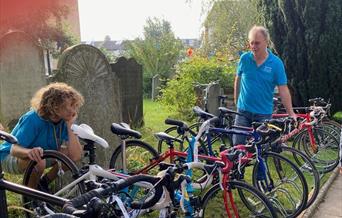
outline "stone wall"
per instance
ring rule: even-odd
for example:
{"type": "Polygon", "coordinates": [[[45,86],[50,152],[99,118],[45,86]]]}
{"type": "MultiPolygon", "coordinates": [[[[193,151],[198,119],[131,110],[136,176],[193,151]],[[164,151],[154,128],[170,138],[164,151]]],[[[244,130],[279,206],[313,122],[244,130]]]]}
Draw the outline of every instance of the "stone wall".
{"type": "Polygon", "coordinates": [[[45,68],[42,48],[36,45],[34,40],[26,33],[18,31],[13,31],[7,33],[0,38],[0,116],[1,122],[6,125],[13,127],[19,117],[30,108],[30,100],[36,91],[41,87],[47,84],[45,73],[45,68]]]}

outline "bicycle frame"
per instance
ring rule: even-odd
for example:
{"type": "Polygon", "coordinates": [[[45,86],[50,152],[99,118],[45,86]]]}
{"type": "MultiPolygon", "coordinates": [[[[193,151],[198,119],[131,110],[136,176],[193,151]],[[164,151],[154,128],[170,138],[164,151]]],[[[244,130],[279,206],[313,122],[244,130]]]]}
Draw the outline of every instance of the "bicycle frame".
{"type": "Polygon", "coordinates": [[[69,200],[64,198],[56,196],[36,190],[22,185],[11,182],[8,181],[4,179],[4,172],[3,174],[1,163],[0,164],[0,211],[1,217],[7,218],[8,216],[7,203],[6,194],[5,190],[6,190],[17,193],[18,194],[39,200],[55,205],[62,207],[62,206],[69,200]]]}
{"type": "MultiPolygon", "coordinates": [[[[134,173],[137,174],[139,174],[144,173],[142,174],[147,174],[150,170],[158,165],[163,161],[169,158],[170,158],[170,162],[173,162],[176,158],[177,157],[182,157],[186,158],[188,153],[175,150],[173,147],[170,147],[169,150],[168,150],[161,154],[158,158],[151,161],[149,165],[148,165],[134,173]]],[[[216,157],[203,155],[198,155],[199,159],[211,161],[220,161],[221,159],[216,157]]],[[[115,169],[110,169],[107,171],[114,172],[115,172],[115,169]]]]}
{"type": "MultiPolygon", "coordinates": [[[[309,138],[311,147],[315,153],[318,151],[317,142],[316,144],[315,138],[313,133],[313,129],[312,125],[308,124],[311,122],[311,116],[309,112],[308,113],[302,114],[296,114],[297,117],[302,118],[307,122],[305,123],[300,123],[300,125],[289,133],[282,136],[281,141],[283,143],[287,141],[292,137],[297,134],[304,129],[307,129],[309,134],[309,138]]],[[[287,117],[290,115],[286,114],[272,114],[272,117],[275,118],[282,118],[287,117]]]]}

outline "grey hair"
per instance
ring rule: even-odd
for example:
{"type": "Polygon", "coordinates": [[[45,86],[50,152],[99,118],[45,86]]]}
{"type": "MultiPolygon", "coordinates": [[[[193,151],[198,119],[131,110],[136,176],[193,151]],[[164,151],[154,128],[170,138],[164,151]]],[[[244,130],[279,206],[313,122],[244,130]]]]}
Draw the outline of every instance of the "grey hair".
{"type": "Polygon", "coordinates": [[[251,34],[256,32],[260,32],[264,37],[269,45],[270,43],[270,35],[268,29],[263,26],[260,26],[254,25],[250,30],[248,34],[248,38],[251,38],[251,34]]]}

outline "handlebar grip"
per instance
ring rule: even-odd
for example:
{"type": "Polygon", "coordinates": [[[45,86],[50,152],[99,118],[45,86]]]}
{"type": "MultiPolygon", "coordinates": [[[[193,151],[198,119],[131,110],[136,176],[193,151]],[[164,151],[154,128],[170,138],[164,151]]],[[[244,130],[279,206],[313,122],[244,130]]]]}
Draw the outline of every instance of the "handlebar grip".
{"type": "Polygon", "coordinates": [[[64,204],[63,209],[63,213],[72,214],[76,211],[79,210],[75,208],[77,208],[88,203],[93,197],[97,197],[101,198],[104,197],[99,194],[103,188],[97,188],[99,189],[91,190],[91,191],[74,198],[64,204]]]}
{"type": "Polygon", "coordinates": [[[165,124],[171,125],[175,125],[181,127],[187,127],[187,125],[183,122],[181,121],[168,118],[165,120],[165,124]]]}

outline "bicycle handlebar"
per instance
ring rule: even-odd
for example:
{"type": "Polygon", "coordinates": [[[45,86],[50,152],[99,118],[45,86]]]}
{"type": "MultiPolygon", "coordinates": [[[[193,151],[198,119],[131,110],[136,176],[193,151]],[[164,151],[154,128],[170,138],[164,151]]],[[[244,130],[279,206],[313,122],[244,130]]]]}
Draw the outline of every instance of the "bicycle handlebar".
{"type": "MultiPolygon", "coordinates": [[[[158,182],[160,178],[147,175],[137,175],[135,176],[129,177],[124,180],[116,181],[111,183],[105,187],[98,188],[90,191],[72,199],[66,203],[63,207],[63,212],[69,214],[73,214],[80,210],[76,209],[86,204],[95,197],[102,199],[107,197],[111,195],[112,193],[116,193],[123,189],[132,185],[138,182],[146,182],[154,184],[158,182]]],[[[154,193],[152,197],[143,202],[133,201],[130,206],[131,208],[136,209],[146,209],[151,207],[159,201],[163,194],[163,190],[162,186],[154,186],[154,193]]],[[[86,208],[88,213],[93,210],[91,208],[86,208]]]]}
{"type": "Polygon", "coordinates": [[[17,144],[18,142],[17,138],[14,136],[4,131],[0,130],[0,136],[1,140],[4,140],[9,143],[13,144],[17,144]]]}
{"type": "Polygon", "coordinates": [[[165,124],[171,125],[175,125],[184,129],[184,130],[188,130],[188,126],[183,122],[181,121],[168,118],[165,120],[165,124]]]}

